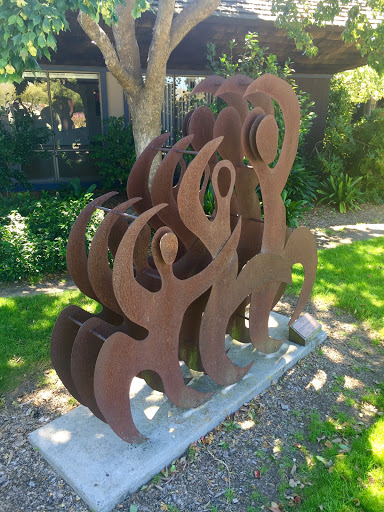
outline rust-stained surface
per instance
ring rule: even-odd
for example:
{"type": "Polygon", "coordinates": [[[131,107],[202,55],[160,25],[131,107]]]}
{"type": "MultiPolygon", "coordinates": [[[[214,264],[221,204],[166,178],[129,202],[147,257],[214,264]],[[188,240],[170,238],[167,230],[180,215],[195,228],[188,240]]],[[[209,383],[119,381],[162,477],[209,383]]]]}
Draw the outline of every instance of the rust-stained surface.
{"type": "Polygon", "coordinates": [[[266,74],[253,81],[242,74],[228,79],[215,76],[208,77],[196,86],[194,93],[209,93],[220,98],[226,105],[216,117],[210,108],[203,106],[187,114],[183,127],[183,137],[171,148],[163,147],[169,135],[164,133],[152,141],[133,166],[127,184],[128,199],[111,210],[101,205],[115,193],[111,192],[94,200],[81,212],[70,233],[67,251],[68,270],[82,292],[102,305],[100,314],[91,314],[76,306],[69,306],[61,312],[53,329],[51,348],[53,366],[72,395],[109,426],[125,441],[136,443],[146,440],[137,429],[132,418],[129,393],[133,378],[139,376],[155,389],[165,392],[171,402],[182,408],[197,407],[210,398],[211,394],[196,391],[184,380],[180,365],[182,360],[190,369],[206,373],[217,384],[228,385],[237,382],[249,371],[252,361],[244,368],[233,363],[225,349],[225,335],[230,334],[240,342],[252,343],[257,350],[268,354],[278,349],[283,341],[270,338],[268,334],[268,317],[291,280],[291,267],[296,263],[303,264],[305,275],[303,286],[291,323],[299,317],[309,297],[316,276],[317,252],[314,237],[307,228],[287,229],[284,203],[281,196],[297,151],[300,117],[298,101],[290,85],[278,77],[266,74]],[[96,207],[107,211],[87,251],[85,240],[86,227],[96,207]],[[283,142],[279,149],[279,129],[274,116],[274,101],[280,107],[284,120],[283,142]],[[209,185],[213,191],[214,207],[209,216],[204,210],[204,195],[209,185]],[[156,170],[151,189],[148,184],[151,167],[159,154],[164,155],[156,170]],[[263,211],[256,191],[260,187],[263,211]],[[132,207],[136,214],[126,212],[132,207]]]}

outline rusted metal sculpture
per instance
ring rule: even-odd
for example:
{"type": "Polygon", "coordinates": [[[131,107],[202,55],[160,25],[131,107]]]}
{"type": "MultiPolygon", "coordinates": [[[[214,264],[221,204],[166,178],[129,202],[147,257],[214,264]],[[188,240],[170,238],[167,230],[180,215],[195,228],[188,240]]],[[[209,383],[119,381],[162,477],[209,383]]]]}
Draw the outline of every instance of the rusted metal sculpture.
{"type": "Polygon", "coordinates": [[[211,394],[200,392],[188,386],[181,373],[180,360],[192,369],[206,372],[215,383],[226,385],[239,381],[250,369],[252,362],[244,368],[235,365],[227,355],[224,341],[227,333],[265,353],[276,351],[283,341],[268,337],[268,317],[291,279],[291,266],[296,263],[303,264],[305,275],[304,284],[291,323],[298,318],[308,299],[316,275],[317,253],[314,237],[307,228],[301,227],[291,232],[286,225],[284,202],[281,195],[295,157],[298,143],[300,116],[298,101],[290,85],[276,76],[266,74],[253,81],[246,76],[238,75],[229,79],[213,76],[202,81],[193,92],[208,92],[222,99],[227,105],[216,118],[208,107],[201,107],[187,114],[183,126],[183,137],[171,148],[163,147],[169,134],[158,136],[138,158],[130,173],[127,185],[128,200],[111,210],[101,205],[115,193],[111,192],[92,201],[80,214],[73,227],[68,241],[67,260],[69,271],[81,291],[102,305],[101,313],[93,315],[75,306],[68,306],[60,315],[53,330],[51,350],[53,365],[68,390],[100,419],[107,422],[123,440],[138,443],[145,439],[137,429],[132,418],[129,395],[132,379],[137,376],[144,378],[152,388],[163,391],[174,404],[180,407],[197,407],[210,398],[211,394]],[[96,207],[108,212],[97,230],[87,254],[85,243],[86,226],[96,207]],[[204,193],[210,181],[214,193],[215,209],[211,215],[206,215],[203,208],[204,193]],[[279,131],[274,115],[274,102],[280,106],[284,120],[284,138],[279,152],[279,131]],[[151,189],[148,182],[152,163],[160,151],[165,155],[156,172],[151,189]],[[187,168],[183,155],[194,156],[187,168]],[[260,186],[264,216],[256,190],[260,186]],[[113,270],[109,264],[108,254],[114,255],[113,270]],[[174,184],[176,168],[181,172],[178,182],[174,184]],[[137,215],[126,212],[132,207],[137,215]],[[151,228],[155,231],[151,242],[151,228]]]}

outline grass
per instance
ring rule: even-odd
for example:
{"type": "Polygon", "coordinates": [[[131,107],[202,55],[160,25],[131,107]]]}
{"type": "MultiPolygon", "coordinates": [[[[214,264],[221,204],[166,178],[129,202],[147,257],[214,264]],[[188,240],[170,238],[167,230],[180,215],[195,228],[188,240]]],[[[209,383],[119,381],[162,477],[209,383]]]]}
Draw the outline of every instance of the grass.
{"type": "Polygon", "coordinates": [[[70,304],[75,304],[91,312],[95,311],[98,306],[96,302],[86,297],[78,291],[67,291],[53,295],[37,295],[29,297],[0,298],[1,349],[0,354],[0,392],[4,392],[14,388],[33,375],[40,379],[44,369],[48,368],[50,364],[50,337],[55,322],[61,310],[70,304]]]}
{"type": "MultiPolygon", "coordinates": [[[[311,413],[307,439],[314,444],[325,435],[321,443],[329,442],[313,455],[308,451],[306,458],[308,464],[304,470],[305,476],[313,485],[302,490],[301,512],[310,512],[321,509],[325,512],[381,512],[384,508],[384,417],[380,417],[367,429],[359,427],[355,419],[335,410],[335,417],[322,421],[318,413],[311,413]],[[332,439],[342,438],[342,443],[332,443],[332,439]]],[[[364,327],[370,331],[374,346],[384,341],[384,238],[383,237],[319,251],[319,261],[317,277],[312,293],[312,299],[317,305],[338,308],[350,313],[363,322],[364,327]]],[[[367,389],[362,401],[373,405],[380,411],[384,411],[384,384],[380,383],[375,389],[367,389]]],[[[299,294],[303,280],[303,268],[297,264],[294,269],[292,286],[287,289],[287,293],[299,294]]],[[[346,405],[355,406],[354,397],[344,389],[344,376],[335,377],[331,386],[334,390],[343,391],[346,405]]],[[[358,341],[352,339],[350,344],[360,348],[358,341]]],[[[364,367],[354,367],[357,372],[363,371],[364,367]]]]}
{"type": "MultiPolygon", "coordinates": [[[[312,295],[314,301],[339,308],[352,314],[374,333],[374,339],[384,341],[384,237],[377,238],[353,243],[319,251],[319,262],[317,276],[312,295]]],[[[303,274],[301,265],[294,265],[293,284],[287,289],[287,293],[299,294],[303,280],[303,274]]]]}
{"type": "MultiPolygon", "coordinates": [[[[322,442],[327,442],[329,447],[323,449],[314,459],[316,463],[303,471],[313,485],[302,490],[303,501],[300,510],[304,512],[308,512],[321,509],[325,512],[354,512],[363,510],[365,512],[379,512],[384,510],[384,417],[380,417],[369,429],[359,428],[354,419],[350,418],[341,424],[337,419],[322,422],[317,414],[313,414],[309,428],[309,437],[313,441],[322,436],[327,437],[322,442]],[[342,438],[341,444],[337,438],[342,438]]],[[[384,396],[381,391],[380,404],[384,403],[384,396]]]]}

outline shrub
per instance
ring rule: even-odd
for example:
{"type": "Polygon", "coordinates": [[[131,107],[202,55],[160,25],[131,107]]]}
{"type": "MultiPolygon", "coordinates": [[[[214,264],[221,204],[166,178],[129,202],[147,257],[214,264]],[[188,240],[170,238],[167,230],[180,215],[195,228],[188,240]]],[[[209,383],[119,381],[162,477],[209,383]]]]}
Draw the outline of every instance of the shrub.
{"type": "Polygon", "coordinates": [[[353,126],[352,134],[354,143],[351,147],[347,161],[349,173],[354,176],[360,176],[364,177],[362,184],[366,199],[380,202],[384,201],[384,109],[378,108],[353,126]]]}
{"type": "Polygon", "coordinates": [[[339,174],[333,175],[329,175],[323,183],[321,189],[317,192],[323,196],[319,203],[323,202],[338,207],[340,213],[344,213],[349,209],[358,209],[357,203],[362,200],[362,193],[357,185],[362,179],[362,177],[358,177],[354,181],[353,178],[342,172],[339,174]]]}
{"type": "Polygon", "coordinates": [[[104,187],[108,188],[116,186],[116,184],[125,185],[127,179],[131,168],[136,160],[135,147],[131,124],[126,124],[126,119],[123,117],[110,117],[106,122],[107,131],[105,135],[99,135],[93,138],[91,147],[90,156],[94,164],[99,168],[99,172],[102,178],[102,183],[104,187]]]}
{"type": "MultiPolygon", "coordinates": [[[[13,122],[9,123],[3,119],[7,119],[9,112],[3,109],[0,113],[2,119],[0,123],[0,192],[11,190],[17,185],[28,186],[28,182],[22,169],[21,166],[28,163],[34,155],[34,150],[39,146],[47,142],[50,136],[50,131],[46,128],[35,128],[33,122],[33,117],[27,110],[23,109],[15,110],[13,114],[13,122]]],[[[39,155],[44,158],[49,155],[43,152],[39,155]]]]}
{"type": "MultiPolygon", "coordinates": [[[[92,194],[84,194],[81,198],[62,197],[58,194],[53,196],[43,191],[40,198],[35,198],[29,193],[19,193],[7,198],[0,198],[0,252],[1,256],[0,281],[18,280],[24,278],[36,280],[46,274],[57,273],[66,269],[66,246],[69,233],[76,218],[80,212],[92,198],[92,194]]],[[[103,216],[101,211],[96,211],[89,226],[87,236],[89,242],[103,216]]]]}
{"type": "MultiPolygon", "coordinates": [[[[356,108],[354,101],[354,93],[355,89],[351,88],[350,77],[347,72],[335,76],[331,82],[327,120],[323,146],[316,158],[316,163],[324,178],[323,185],[321,189],[325,194],[329,193],[333,194],[331,203],[336,204],[341,211],[349,207],[348,203],[349,191],[354,196],[351,205],[364,200],[379,202],[384,202],[384,109],[376,109],[368,116],[356,121],[354,115],[356,108]],[[357,181],[351,177],[360,177],[357,181]]],[[[326,201],[327,195],[321,200],[326,201]]]]}

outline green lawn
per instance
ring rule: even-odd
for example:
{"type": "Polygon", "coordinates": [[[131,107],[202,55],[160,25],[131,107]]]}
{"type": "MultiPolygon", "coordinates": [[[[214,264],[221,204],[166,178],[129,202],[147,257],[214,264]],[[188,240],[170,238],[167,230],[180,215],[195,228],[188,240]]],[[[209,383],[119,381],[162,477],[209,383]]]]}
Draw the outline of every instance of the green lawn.
{"type": "Polygon", "coordinates": [[[0,393],[14,388],[24,380],[34,374],[38,375],[50,365],[50,339],[52,330],[57,317],[61,311],[69,304],[75,304],[93,312],[97,306],[95,302],[83,295],[78,291],[69,291],[53,295],[39,295],[28,297],[0,298],[0,325],[1,339],[0,362],[0,393]]]}
{"type": "MultiPolygon", "coordinates": [[[[340,246],[334,249],[319,250],[319,262],[317,276],[312,295],[313,300],[327,307],[335,306],[352,314],[358,319],[362,321],[365,327],[371,330],[372,337],[378,341],[384,341],[384,237],[340,246]]],[[[303,280],[302,266],[294,266],[293,284],[286,293],[298,294],[303,280]]]]}
{"type": "MultiPolygon", "coordinates": [[[[382,512],[384,508],[384,418],[380,417],[367,429],[359,424],[354,418],[345,416],[342,422],[332,418],[322,423],[317,413],[312,413],[309,428],[309,441],[314,442],[320,440],[318,444],[321,450],[311,454],[307,453],[307,462],[299,470],[300,478],[305,478],[312,483],[312,487],[306,487],[302,492],[303,501],[300,510],[304,512],[311,512],[320,508],[325,512],[382,512]]],[[[375,399],[367,399],[380,410],[384,411],[384,383],[376,390],[375,399]]]]}
{"type": "MultiPolygon", "coordinates": [[[[327,512],[384,512],[384,417],[377,416],[375,421],[368,430],[363,430],[352,416],[344,418],[342,423],[336,420],[322,422],[315,413],[312,418],[309,430],[309,441],[314,442],[319,438],[326,436],[321,442],[322,450],[307,459],[307,464],[301,468],[301,474],[306,476],[314,486],[303,488],[301,512],[312,512],[316,510],[327,512]],[[331,443],[334,438],[343,438],[342,443],[331,443]]],[[[384,343],[384,237],[378,238],[319,251],[319,263],[317,276],[311,297],[319,308],[337,307],[354,315],[369,330],[374,344],[384,343]]],[[[384,412],[384,384],[380,383],[375,391],[367,394],[363,399],[377,407],[379,411],[384,412]]],[[[302,266],[295,266],[292,286],[286,292],[298,295],[303,279],[302,266]]]]}

